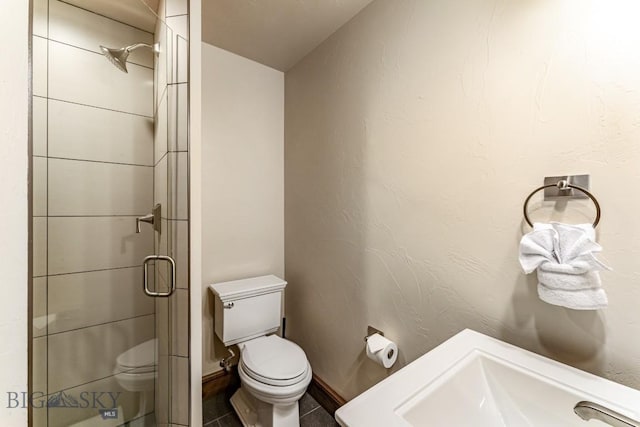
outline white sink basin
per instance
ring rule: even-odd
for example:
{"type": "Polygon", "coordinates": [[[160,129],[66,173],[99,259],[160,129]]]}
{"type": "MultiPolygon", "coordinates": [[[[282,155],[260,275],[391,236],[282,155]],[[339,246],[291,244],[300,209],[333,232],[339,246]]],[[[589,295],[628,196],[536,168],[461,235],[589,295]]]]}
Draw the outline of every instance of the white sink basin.
{"type": "Polygon", "coordinates": [[[595,427],[609,425],[597,420],[584,421],[574,413],[574,406],[581,401],[591,401],[632,419],[640,420],[640,392],[635,390],[543,357],[470,330],[465,330],[354,399],[336,412],[336,419],[343,426],[353,427],[394,426],[429,426],[518,427],[522,426],[565,427],[595,427]]]}

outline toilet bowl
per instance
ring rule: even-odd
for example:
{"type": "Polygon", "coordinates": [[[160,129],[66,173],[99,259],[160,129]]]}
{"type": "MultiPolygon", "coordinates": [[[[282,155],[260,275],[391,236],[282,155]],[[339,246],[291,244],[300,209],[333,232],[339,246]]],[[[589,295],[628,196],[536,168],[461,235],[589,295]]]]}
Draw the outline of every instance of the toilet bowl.
{"type": "Polygon", "coordinates": [[[128,391],[140,393],[140,400],[138,413],[136,418],[147,414],[152,406],[154,387],[156,378],[157,368],[156,355],[157,357],[157,339],[153,339],[142,343],[125,351],[116,358],[116,366],[114,369],[114,376],[121,387],[128,391]]]}
{"type": "Polygon", "coordinates": [[[257,338],[240,344],[240,358],[238,370],[241,381],[241,387],[231,399],[231,403],[245,426],[276,427],[297,427],[299,423],[299,415],[298,402],[304,394],[312,376],[312,371],[304,351],[297,345],[276,335],[270,335],[257,338]]]}
{"type": "Polygon", "coordinates": [[[299,413],[298,402],[304,394],[312,378],[312,370],[304,352],[298,345],[274,334],[280,328],[282,294],[287,283],[273,275],[216,284],[210,286],[215,295],[215,332],[227,347],[236,343],[240,350],[238,369],[242,387],[231,397],[231,403],[242,423],[246,427],[299,427],[299,413]]]}

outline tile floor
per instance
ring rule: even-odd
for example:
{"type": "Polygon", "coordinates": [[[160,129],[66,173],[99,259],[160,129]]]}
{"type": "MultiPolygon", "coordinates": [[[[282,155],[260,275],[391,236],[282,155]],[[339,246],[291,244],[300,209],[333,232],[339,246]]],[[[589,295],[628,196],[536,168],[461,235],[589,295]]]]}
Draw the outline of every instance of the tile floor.
{"type": "MultiPolygon", "coordinates": [[[[227,393],[222,393],[203,401],[203,423],[204,427],[241,427],[242,425],[234,411],[229,401],[231,394],[227,393]]],[[[300,424],[301,427],[333,427],[338,426],[333,417],[326,411],[325,411],[307,392],[299,402],[300,424]]]]}

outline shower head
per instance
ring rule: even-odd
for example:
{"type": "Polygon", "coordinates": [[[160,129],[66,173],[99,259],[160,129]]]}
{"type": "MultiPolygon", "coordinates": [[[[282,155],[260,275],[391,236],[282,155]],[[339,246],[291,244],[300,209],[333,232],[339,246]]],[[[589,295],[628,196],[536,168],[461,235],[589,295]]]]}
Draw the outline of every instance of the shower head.
{"type": "Polygon", "coordinates": [[[141,43],[136,44],[132,45],[122,48],[108,48],[104,46],[99,46],[104,56],[115,66],[121,71],[128,73],[127,66],[127,59],[130,53],[135,50],[143,47],[152,49],[156,54],[159,53],[159,44],[151,45],[141,43]]]}
{"type": "Polygon", "coordinates": [[[128,73],[126,66],[127,56],[128,58],[129,52],[124,48],[116,49],[100,46],[100,48],[105,57],[115,66],[120,70],[126,73],[128,73]]]}

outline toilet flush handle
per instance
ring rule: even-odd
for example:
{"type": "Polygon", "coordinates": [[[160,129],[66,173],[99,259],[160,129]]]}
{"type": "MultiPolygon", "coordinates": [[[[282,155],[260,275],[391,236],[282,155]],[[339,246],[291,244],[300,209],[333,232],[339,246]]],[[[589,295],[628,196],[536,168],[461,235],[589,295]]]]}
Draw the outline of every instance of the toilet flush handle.
{"type": "Polygon", "coordinates": [[[235,302],[227,302],[229,303],[224,303],[223,306],[225,309],[229,309],[233,308],[235,304],[233,303],[235,302]]]}

